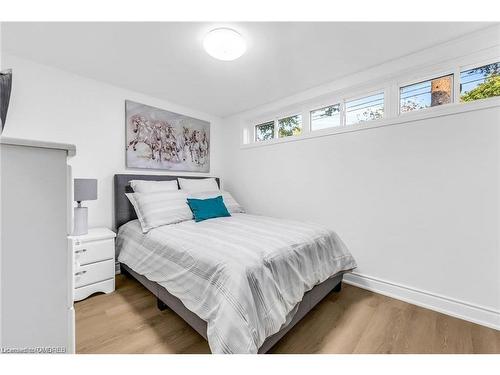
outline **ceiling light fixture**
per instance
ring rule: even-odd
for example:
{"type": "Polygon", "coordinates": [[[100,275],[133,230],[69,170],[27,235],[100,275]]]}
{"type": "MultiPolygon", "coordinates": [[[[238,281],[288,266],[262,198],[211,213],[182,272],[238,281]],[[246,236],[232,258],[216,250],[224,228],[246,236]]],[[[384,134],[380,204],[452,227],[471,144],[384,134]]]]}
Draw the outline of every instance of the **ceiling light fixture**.
{"type": "Polygon", "coordinates": [[[204,48],[208,54],[217,59],[227,61],[235,60],[244,54],[246,50],[246,43],[242,36],[234,30],[227,28],[218,28],[209,32],[205,37],[203,44],[204,48]]]}

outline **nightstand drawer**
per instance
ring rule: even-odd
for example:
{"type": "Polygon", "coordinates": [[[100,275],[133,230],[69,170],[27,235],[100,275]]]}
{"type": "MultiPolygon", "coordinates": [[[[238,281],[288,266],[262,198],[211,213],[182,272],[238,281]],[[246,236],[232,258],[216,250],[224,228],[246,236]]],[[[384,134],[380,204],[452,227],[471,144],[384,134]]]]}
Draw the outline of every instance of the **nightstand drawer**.
{"type": "Polygon", "coordinates": [[[111,240],[105,240],[82,243],[78,245],[75,245],[74,250],[75,255],[74,258],[76,265],[84,265],[100,261],[114,258],[114,240],[110,239],[111,240]]]}
{"type": "Polygon", "coordinates": [[[77,288],[112,278],[114,277],[115,265],[113,259],[104,261],[90,264],[77,267],[75,270],[75,288],[77,288]]]}
{"type": "Polygon", "coordinates": [[[114,291],[115,285],[115,279],[110,279],[104,281],[92,284],[75,289],[74,294],[74,300],[79,301],[86,298],[92,294],[97,292],[110,293],[114,291]]]}

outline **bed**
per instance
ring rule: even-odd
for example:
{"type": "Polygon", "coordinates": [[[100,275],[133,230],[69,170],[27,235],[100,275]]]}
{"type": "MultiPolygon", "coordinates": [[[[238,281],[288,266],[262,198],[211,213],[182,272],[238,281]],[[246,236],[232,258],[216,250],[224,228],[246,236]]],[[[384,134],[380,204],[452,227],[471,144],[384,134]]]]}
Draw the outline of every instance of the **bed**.
{"type": "Polygon", "coordinates": [[[132,191],[128,182],[133,179],[152,180],[175,180],[178,176],[164,176],[119,174],[114,177],[115,203],[115,222],[118,229],[117,248],[122,272],[136,279],[157,297],[159,309],[169,308],[175,312],[208,341],[213,353],[265,353],[331,291],[340,291],[343,274],[356,267],[356,263],[342,242],[334,232],[317,225],[239,213],[229,217],[213,219],[197,223],[192,220],[156,228],[146,234],[142,233],[133,208],[124,194],[132,191]]]}

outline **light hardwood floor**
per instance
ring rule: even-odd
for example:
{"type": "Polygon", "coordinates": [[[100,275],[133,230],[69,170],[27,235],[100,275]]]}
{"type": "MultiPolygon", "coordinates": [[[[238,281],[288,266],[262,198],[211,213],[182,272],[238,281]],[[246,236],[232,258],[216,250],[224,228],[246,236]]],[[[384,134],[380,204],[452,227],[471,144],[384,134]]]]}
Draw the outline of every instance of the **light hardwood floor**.
{"type": "MultiPolygon", "coordinates": [[[[270,353],[500,353],[500,332],[348,285],[344,284],[341,293],[331,293],[298,324],[272,349],[270,353]]],[[[76,314],[76,341],[77,353],[210,353],[207,342],[179,317],[168,309],[162,312],[157,309],[155,297],[140,284],[131,278],[120,275],[116,279],[116,292],[106,295],[95,295],[75,304],[76,314]]]]}

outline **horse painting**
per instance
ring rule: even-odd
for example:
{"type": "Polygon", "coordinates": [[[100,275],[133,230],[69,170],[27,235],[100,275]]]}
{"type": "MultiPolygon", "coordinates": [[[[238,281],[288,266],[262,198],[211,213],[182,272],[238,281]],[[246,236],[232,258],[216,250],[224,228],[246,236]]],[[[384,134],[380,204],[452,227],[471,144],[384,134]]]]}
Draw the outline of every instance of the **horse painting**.
{"type": "Polygon", "coordinates": [[[210,161],[210,126],[208,122],[160,109],[129,101],[126,101],[126,120],[127,136],[126,143],[127,167],[138,168],[148,168],[174,170],[208,172],[210,161]]]}

